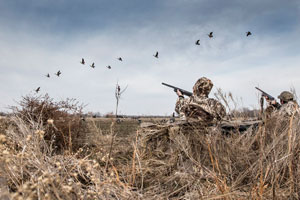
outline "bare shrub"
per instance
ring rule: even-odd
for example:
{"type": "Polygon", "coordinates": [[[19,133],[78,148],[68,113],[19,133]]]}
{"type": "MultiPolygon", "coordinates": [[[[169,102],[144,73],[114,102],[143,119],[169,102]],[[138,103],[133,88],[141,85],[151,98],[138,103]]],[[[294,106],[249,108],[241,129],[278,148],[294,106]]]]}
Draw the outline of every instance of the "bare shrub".
{"type": "Polygon", "coordinates": [[[46,94],[47,95],[41,96],[28,96],[22,97],[22,99],[19,103],[19,107],[13,107],[14,114],[25,122],[29,124],[31,129],[41,130],[41,127],[43,127],[43,137],[47,142],[53,141],[53,145],[56,149],[57,152],[62,152],[60,151],[66,150],[70,151],[75,150],[81,147],[84,134],[83,134],[86,130],[86,124],[81,120],[82,110],[83,106],[78,103],[75,99],[67,99],[63,101],[56,102],[46,94]]]}

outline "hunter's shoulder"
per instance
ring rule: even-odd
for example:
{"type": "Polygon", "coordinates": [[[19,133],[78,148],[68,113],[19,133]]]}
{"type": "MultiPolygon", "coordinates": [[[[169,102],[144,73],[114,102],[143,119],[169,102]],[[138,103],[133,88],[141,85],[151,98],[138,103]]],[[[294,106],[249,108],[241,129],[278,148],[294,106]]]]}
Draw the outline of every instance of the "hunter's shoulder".
{"type": "Polygon", "coordinates": [[[280,110],[285,109],[299,109],[299,106],[297,102],[295,101],[290,101],[286,103],[281,106],[280,110]]]}

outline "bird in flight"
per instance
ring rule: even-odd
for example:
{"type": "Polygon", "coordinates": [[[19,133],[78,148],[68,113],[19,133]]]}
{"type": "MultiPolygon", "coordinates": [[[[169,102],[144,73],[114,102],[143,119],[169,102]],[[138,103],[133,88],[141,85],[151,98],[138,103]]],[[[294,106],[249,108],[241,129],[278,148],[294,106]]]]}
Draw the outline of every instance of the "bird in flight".
{"type": "Polygon", "coordinates": [[[157,51],[155,55],[152,55],[157,58],[158,58],[158,53],[157,51]]]}
{"type": "Polygon", "coordinates": [[[50,74],[48,73],[49,74],[45,75],[47,78],[50,78],[50,74]]]}
{"type": "Polygon", "coordinates": [[[106,67],[109,69],[111,69],[111,66],[109,65],[106,67]]]}
{"type": "Polygon", "coordinates": [[[122,58],[120,57],[117,59],[120,61],[122,61],[122,58]]]}
{"type": "Polygon", "coordinates": [[[59,77],[61,73],[60,70],[56,73],[54,74],[57,75],[59,77]]]}
{"type": "Polygon", "coordinates": [[[208,34],[209,38],[212,38],[213,36],[213,32],[211,32],[208,34]]]}
{"type": "Polygon", "coordinates": [[[200,45],[200,40],[197,40],[195,44],[198,45],[200,45]]]}
{"type": "Polygon", "coordinates": [[[247,38],[249,36],[253,34],[249,31],[247,32],[246,33],[247,38]]]}
{"type": "Polygon", "coordinates": [[[83,65],[85,64],[85,61],[83,57],[80,63],[83,65]]]}
{"type": "Polygon", "coordinates": [[[93,62],[91,66],[90,64],[90,67],[95,68],[95,64],[93,62]]]}
{"type": "Polygon", "coordinates": [[[35,91],[37,94],[40,90],[40,87],[38,87],[35,91]]]}

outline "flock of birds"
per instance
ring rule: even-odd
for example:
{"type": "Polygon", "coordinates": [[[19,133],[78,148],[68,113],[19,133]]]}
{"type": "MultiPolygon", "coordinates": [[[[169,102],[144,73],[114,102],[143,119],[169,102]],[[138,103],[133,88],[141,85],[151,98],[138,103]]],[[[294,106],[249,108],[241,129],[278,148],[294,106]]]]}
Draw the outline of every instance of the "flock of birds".
{"type": "MultiPolygon", "coordinates": [[[[87,64],[86,63],[84,58],[81,58],[83,59],[79,62],[83,65],[87,64]]],[[[153,56],[158,59],[159,57],[159,55],[158,50],[153,56]]],[[[61,74],[61,71],[60,70],[54,74],[57,76],[58,78],[61,74]]],[[[209,38],[213,38],[213,32],[209,32],[211,33],[207,34],[209,38]]],[[[96,67],[94,61],[90,66],[91,68],[95,68],[96,67]]],[[[247,31],[246,34],[247,37],[253,34],[249,31],[247,31]]],[[[195,43],[196,45],[200,45],[200,39],[198,39],[195,43]]],[[[38,87],[35,91],[37,94],[40,90],[40,87],[38,87]]],[[[116,59],[120,60],[118,61],[122,61],[124,60],[120,57],[116,59]]],[[[49,73],[45,76],[48,78],[50,78],[50,74],[49,73]]],[[[111,66],[109,65],[107,66],[105,66],[109,69],[111,69],[111,66]]]]}

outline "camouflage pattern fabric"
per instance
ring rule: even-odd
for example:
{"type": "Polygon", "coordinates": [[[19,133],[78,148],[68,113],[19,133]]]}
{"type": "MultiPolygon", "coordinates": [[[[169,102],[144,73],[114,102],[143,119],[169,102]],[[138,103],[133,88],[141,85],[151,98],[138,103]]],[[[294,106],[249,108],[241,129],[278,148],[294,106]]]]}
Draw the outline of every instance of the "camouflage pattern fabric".
{"type": "Polygon", "coordinates": [[[214,99],[208,97],[209,94],[214,84],[208,79],[202,76],[195,84],[193,88],[193,95],[188,98],[179,97],[176,103],[175,110],[180,116],[181,119],[185,120],[195,119],[203,122],[210,123],[214,123],[221,120],[226,114],[225,107],[218,101],[214,99]]]}
{"type": "Polygon", "coordinates": [[[213,84],[210,79],[206,78],[207,77],[203,77],[199,79],[198,79],[194,86],[193,87],[193,96],[195,96],[199,98],[208,98],[208,96],[213,86],[213,84]]]}
{"type": "Polygon", "coordinates": [[[281,105],[280,109],[276,110],[274,113],[274,114],[278,114],[279,116],[286,117],[290,117],[294,115],[295,116],[299,115],[300,111],[299,110],[299,106],[296,101],[290,101],[286,103],[282,105],[281,105]]]}
{"type": "Polygon", "coordinates": [[[283,117],[284,118],[294,116],[299,116],[300,112],[299,106],[297,102],[295,101],[289,101],[289,102],[282,104],[280,107],[276,108],[275,107],[271,105],[266,108],[265,111],[265,116],[267,119],[271,117],[271,116],[275,116],[275,115],[279,117],[283,117]]]}
{"type": "Polygon", "coordinates": [[[274,106],[270,105],[264,110],[264,119],[269,119],[272,115],[272,114],[276,109],[274,106]]]}

